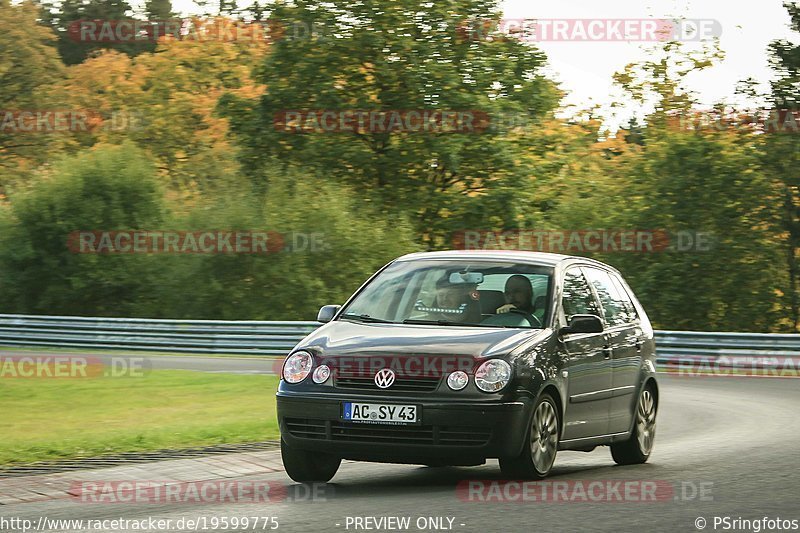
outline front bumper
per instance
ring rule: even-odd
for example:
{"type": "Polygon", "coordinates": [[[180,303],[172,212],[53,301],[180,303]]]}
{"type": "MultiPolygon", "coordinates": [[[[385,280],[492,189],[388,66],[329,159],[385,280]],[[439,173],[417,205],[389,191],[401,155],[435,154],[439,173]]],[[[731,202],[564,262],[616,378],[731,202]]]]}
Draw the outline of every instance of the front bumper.
{"type": "Polygon", "coordinates": [[[456,465],[482,464],[487,458],[518,456],[521,452],[527,431],[533,402],[526,395],[504,403],[482,401],[458,402],[429,399],[364,396],[353,394],[298,395],[279,392],[277,398],[277,409],[282,439],[289,445],[305,450],[331,453],[346,459],[366,461],[403,463],[438,463],[456,465]],[[360,401],[378,403],[411,403],[421,406],[422,424],[405,426],[346,422],[341,419],[342,401],[360,401]]]}

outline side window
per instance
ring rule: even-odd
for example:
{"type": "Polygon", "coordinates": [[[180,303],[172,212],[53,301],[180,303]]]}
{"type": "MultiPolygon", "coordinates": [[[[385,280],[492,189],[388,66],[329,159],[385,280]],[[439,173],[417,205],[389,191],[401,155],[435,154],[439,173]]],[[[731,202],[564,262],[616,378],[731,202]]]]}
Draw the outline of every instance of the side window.
{"type": "Polygon", "coordinates": [[[621,280],[616,274],[612,274],[611,278],[616,288],[618,293],[621,297],[621,299],[626,315],[626,323],[635,322],[639,318],[635,307],[631,299],[629,294],[621,280]]]}
{"type": "Polygon", "coordinates": [[[620,292],[608,272],[594,268],[585,268],[584,270],[588,279],[595,289],[603,309],[603,315],[609,327],[618,326],[632,322],[635,318],[635,314],[631,315],[631,311],[633,308],[631,301],[624,291],[620,292]]]}
{"type": "Polygon", "coordinates": [[[574,268],[569,270],[565,273],[562,298],[562,306],[568,322],[573,315],[580,314],[598,314],[596,307],[595,300],[590,288],[584,276],[578,268],[574,268]]]}

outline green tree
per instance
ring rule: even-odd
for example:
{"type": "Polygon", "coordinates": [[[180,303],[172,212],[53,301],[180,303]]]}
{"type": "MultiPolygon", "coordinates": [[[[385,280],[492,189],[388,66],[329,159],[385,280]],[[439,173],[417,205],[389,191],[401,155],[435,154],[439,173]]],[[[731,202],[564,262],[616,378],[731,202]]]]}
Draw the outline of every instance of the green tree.
{"type": "Polygon", "coordinates": [[[685,75],[698,69],[711,67],[720,54],[714,46],[700,52],[685,53],[677,43],[668,43],[642,64],[629,66],[615,79],[638,101],[651,103],[655,110],[645,118],[645,127],[637,131],[641,144],[633,144],[623,157],[625,165],[617,169],[626,187],[615,196],[609,196],[610,204],[623,206],[609,213],[605,222],[611,227],[669,231],[673,247],[700,233],[711,237],[710,245],[685,249],[673,248],[646,254],[601,254],[597,256],[622,268],[653,317],[654,323],[662,329],[696,329],[750,331],[771,331],[781,318],[780,293],[785,284],[778,265],[778,248],[773,224],[779,192],[763,170],[761,156],[761,137],[751,129],[741,127],[685,128],[686,119],[693,114],[694,96],[684,86],[685,75]]]}
{"type": "Polygon", "coordinates": [[[166,20],[175,17],[175,13],[173,12],[171,0],[146,0],[145,5],[145,11],[149,20],[166,20]]]}
{"type": "MultiPolygon", "coordinates": [[[[781,208],[781,217],[780,228],[784,235],[784,246],[788,277],[788,296],[790,313],[791,331],[798,331],[800,327],[800,288],[797,283],[800,278],[800,174],[797,169],[800,158],[800,136],[797,131],[785,131],[767,135],[765,151],[765,166],[782,191],[780,202],[781,208]]],[[[800,45],[786,40],[778,40],[770,44],[771,64],[777,75],[772,84],[771,101],[774,115],[786,112],[793,112],[796,118],[800,110],[800,45]]],[[[795,32],[800,32],[800,2],[788,2],[784,4],[790,16],[791,26],[795,32]]]]}
{"type": "Polygon", "coordinates": [[[658,131],[648,128],[646,148],[627,170],[629,190],[611,202],[628,201],[628,210],[618,214],[616,227],[669,231],[671,248],[650,253],[598,255],[625,272],[658,327],[665,329],[685,329],[749,331],[772,331],[781,317],[779,297],[783,284],[779,262],[779,250],[771,223],[778,194],[761,167],[758,139],[752,134],[736,131],[702,132],[658,131]]]}
{"type": "MultiPolygon", "coordinates": [[[[100,21],[112,24],[116,21],[131,19],[134,11],[127,0],[59,0],[42,3],[42,17],[58,35],[58,50],[65,64],[71,65],[80,63],[100,50],[113,49],[134,56],[141,53],[155,51],[156,43],[151,40],[107,41],[99,40],[82,40],[80,32],[76,33],[77,24],[82,20],[93,21],[100,21]]],[[[88,34],[99,37],[102,33],[98,30],[88,34]]],[[[159,5],[157,9],[163,9],[164,5],[159,5]]]]}
{"type": "MultiPolygon", "coordinates": [[[[552,83],[543,76],[544,55],[533,46],[505,36],[458,30],[466,25],[500,18],[495,2],[483,0],[426,3],[415,0],[361,2],[305,0],[276,6],[270,16],[271,27],[285,28],[258,69],[256,80],[266,86],[263,96],[254,100],[223,98],[222,103],[242,148],[241,163],[262,192],[267,185],[260,169],[274,161],[296,163],[354,189],[384,209],[408,213],[427,247],[436,247],[448,229],[446,219],[459,217],[474,226],[485,222],[475,218],[475,199],[496,186],[514,189],[522,185],[524,177],[517,166],[521,147],[508,139],[505,127],[474,134],[366,131],[349,133],[293,134],[275,130],[274,116],[286,110],[407,110],[414,109],[471,110],[490,115],[494,120],[511,114],[531,119],[541,118],[553,109],[558,95],[552,83]]],[[[512,222],[517,211],[508,194],[495,197],[498,212],[512,222]]]]}

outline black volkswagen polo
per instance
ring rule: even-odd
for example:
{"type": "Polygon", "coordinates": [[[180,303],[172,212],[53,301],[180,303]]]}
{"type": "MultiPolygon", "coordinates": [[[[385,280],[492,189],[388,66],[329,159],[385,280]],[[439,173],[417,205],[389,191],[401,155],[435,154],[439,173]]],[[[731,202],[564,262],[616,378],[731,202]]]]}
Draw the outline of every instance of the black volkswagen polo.
{"type": "Polygon", "coordinates": [[[503,474],[513,478],[542,478],[551,471],[558,449],[587,451],[606,444],[616,464],[639,464],[648,460],[654,441],[659,394],[655,374],[653,331],[644,310],[617,270],[603,263],[584,258],[533,252],[448,251],[411,254],[398,258],[379,270],[343,305],[322,306],[317,320],[325,324],[299,343],[284,362],[277,398],[282,457],[288,475],[297,482],[328,481],[335,475],[342,459],[433,465],[476,465],[497,457],[503,474]]]}

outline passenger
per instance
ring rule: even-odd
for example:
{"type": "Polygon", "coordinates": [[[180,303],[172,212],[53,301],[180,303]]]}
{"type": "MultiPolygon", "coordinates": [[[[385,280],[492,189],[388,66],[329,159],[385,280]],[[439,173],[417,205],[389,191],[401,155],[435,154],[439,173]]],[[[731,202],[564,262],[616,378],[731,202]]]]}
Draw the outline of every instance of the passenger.
{"type": "Polygon", "coordinates": [[[474,323],[480,320],[480,308],[478,304],[477,299],[473,297],[476,288],[476,284],[450,283],[448,274],[444,276],[436,282],[436,295],[433,307],[437,309],[436,314],[436,319],[446,320],[459,322],[474,323]]]}

